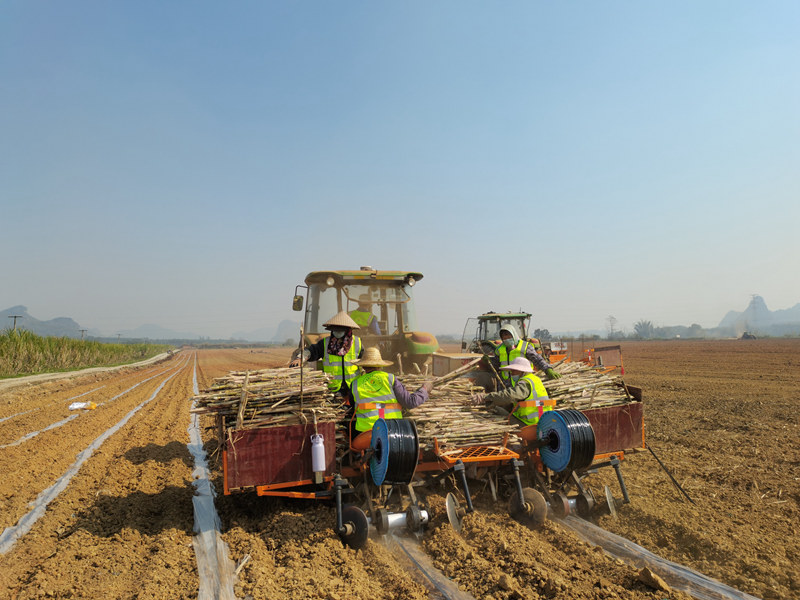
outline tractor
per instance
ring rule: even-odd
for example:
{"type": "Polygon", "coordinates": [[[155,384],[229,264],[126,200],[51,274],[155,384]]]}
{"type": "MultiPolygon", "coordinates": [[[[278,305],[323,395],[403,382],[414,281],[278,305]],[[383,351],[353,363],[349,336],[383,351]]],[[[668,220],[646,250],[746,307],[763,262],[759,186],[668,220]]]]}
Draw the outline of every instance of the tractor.
{"type": "Polygon", "coordinates": [[[461,348],[463,352],[472,352],[492,354],[500,342],[500,329],[506,325],[513,325],[521,337],[534,343],[537,350],[550,360],[551,356],[554,361],[563,358],[562,354],[566,352],[566,343],[541,341],[531,336],[529,329],[531,313],[519,312],[498,313],[491,311],[467,320],[462,337],[461,348]]]}
{"type": "MultiPolygon", "coordinates": [[[[500,343],[500,328],[511,324],[522,338],[532,342],[539,353],[553,363],[566,357],[566,344],[547,341],[543,342],[531,336],[529,330],[531,314],[526,312],[516,312],[498,313],[491,311],[478,316],[468,319],[462,336],[461,347],[462,352],[482,354],[489,356],[494,356],[495,350],[500,343]]],[[[470,374],[470,378],[480,385],[490,390],[494,390],[494,377],[490,372],[484,371],[470,374]]]]}
{"type": "Polygon", "coordinates": [[[421,373],[430,367],[432,354],[440,347],[434,334],[418,330],[414,300],[412,292],[414,285],[424,277],[420,272],[396,271],[378,271],[369,266],[363,266],[358,270],[315,271],[308,274],[305,279],[305,285],[296,286],[292,309],[299,312],[305,308],[303,333],[305,345],[313,344],[328,334],[322,324],[341,310],[351,314],[361,306],[369,305],[378,327],[380,334],[365,326],[357,331],[365,347],[375,346],[380,349],[381,355],[395,362],[394,368],[400,372],[404,370],[421,373]],[[299,290],[305,289],[305,298],[299,290]]]}

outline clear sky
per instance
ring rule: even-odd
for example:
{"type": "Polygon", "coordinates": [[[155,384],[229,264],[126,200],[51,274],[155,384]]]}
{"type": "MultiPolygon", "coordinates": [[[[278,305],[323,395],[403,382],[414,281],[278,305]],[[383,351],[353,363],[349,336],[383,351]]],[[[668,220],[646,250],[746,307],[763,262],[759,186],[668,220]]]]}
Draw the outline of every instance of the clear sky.
{"type": "Polygon", "coordinates": [[[491,310],[526,310],[534,314],[533,325],[555,331],[605,329],[610,314],[628,332],[640,318],[658,325],[717,325],[728,310],[744,310],[753,294],[761,294],[772,311],[800,303],[800,3],[747,0],[640,2],[469,1],[137,2],[5,0],[0,12],[0,310],[22,303],[38,320],[66,316],[109,335],[147,323],[218,338],[298,318],[289,308],[294,289],[309,271],[360,267],[418,270],[426,276],[416,289],[420,326],[435,333],[460,333],[467,317],[491,310]]]}

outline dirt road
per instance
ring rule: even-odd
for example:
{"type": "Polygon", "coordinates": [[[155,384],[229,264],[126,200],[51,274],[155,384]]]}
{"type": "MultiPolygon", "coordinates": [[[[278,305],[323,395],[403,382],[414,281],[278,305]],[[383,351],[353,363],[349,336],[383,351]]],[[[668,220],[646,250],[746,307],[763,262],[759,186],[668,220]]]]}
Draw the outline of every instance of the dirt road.
{"type": "MultiPolygon", "coordinates": [[[[0,554],[0,596],[12,598],[197,598],[199,586],[197,559],[193,549],[192,458],[188,450],[189,401],[195,376],[201,388],[231,370],[264,368],[285,363],[289,350],[251,352],[247,350],[186,350],[157,365],[15,388],[0,394],[0,530],[13,531],[32,511],[31,502],[61,481],[43,513],[0,554]],[[94,401],[96,410],[68,411],[73,401],[94,401]]],[[[601,518],[599,523],[670,559],[680,562],[754,595],[770,599],[800,596],[800,549],[797,533],[800,474],[797,409],[800,374],[796,358],[800,340],[750,341],[624,343],[626,382],[645,388],[647,440],[696,504],[688,503],[649,453],[639,453],[625,460],[624,472],[634,502],[620,509],[619,519],[601,518]]],[[[428,589],[399,564],[394,554],[374,540],[360,553],[344,548],[333,531],[334,510],[325,503],[219,495],[216,503],[232,560],[251,557],[241,568],[235,589],[237,598],[428,598],[428,589]]],[[[444,574],[476,598],[685,598],[681,593],[655,590],[637,580],[637,572],[582,542],[556,522],[548,522],[541,531],[533,531],[508,519],[504,506],[494,506],[487,492],[475,498],[479,511],[466,517],[463,535],[456,535],[443,518],[442,497],[430,496],[433,518],[421,546],[444,574]]],[[[213,429],[205,431],[217,491],[222,487],[214,455],[213,429]]]]}

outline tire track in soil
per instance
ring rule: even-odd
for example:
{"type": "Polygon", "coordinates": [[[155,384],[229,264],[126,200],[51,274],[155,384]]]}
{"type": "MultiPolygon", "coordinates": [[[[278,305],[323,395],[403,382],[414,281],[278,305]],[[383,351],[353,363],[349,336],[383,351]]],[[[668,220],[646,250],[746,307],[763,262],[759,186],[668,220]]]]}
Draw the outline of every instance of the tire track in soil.
{"type": "MultiPolygon", "coordinates": [[[[192,389],[192,370],[184,360],[184,365],[154,399],[135,413],[124,427],[109,438],[86,462],[61,495],[51,503],[46,514],[8,554],[0,558],[3,585],[17,598],[52,597],[101,598],[189,598],[197,595],[196,565],[191,541],[193,520],[191,475],[192,463],[187,447],[188,400],[192,389]]],[[[126,404],[140,404],[154,393],[150,386],[140,386],[126,404]]],[[[119,419],[107,418],[106,423],[111,426],[119,419]]]]}

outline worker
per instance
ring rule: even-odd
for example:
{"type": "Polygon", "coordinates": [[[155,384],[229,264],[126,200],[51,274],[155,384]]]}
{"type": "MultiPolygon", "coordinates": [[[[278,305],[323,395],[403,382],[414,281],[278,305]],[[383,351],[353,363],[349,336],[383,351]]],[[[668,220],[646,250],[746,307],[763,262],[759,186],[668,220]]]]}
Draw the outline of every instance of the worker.
{"type": "Polygon", "coordinates": [[[540,378],[533,374],[533,369],[528,359],[518,356],[510,364],[500,367],[503,372],[508,374],[514,386],[499,391],[486,394],[474,394],[470,401],[474,406],[488,405],[500,408],[508,412],[513,419],[521,425],[525,426],[537,424],[543,413],[553,409],[555,402],[549,399],[547,392],[540,378]]]}
{"type": "Polygon", "coordinates": [[[523,357],[547,375],[548,379],[556,379],[562,376],[553,369],[551,364],[535,350],[534,344],[520,338],[514,326],[510,324],[503,326],[499,332],[502,342],[495,350],[495,356],[489,359],[495,369],[500,368],[503,381],[506,387],[511,387],[513,383],[507,371],[502,371],[503,367],[509,365],[516,357],[523,357]]]}
{"type": "Polygon", "coordinates": [[[370,431],[378,419],[402,419],[402,408],[410,409],[421,405],[428,400],[429,393],[433,388],[433,382],[429,380],[424,382],[416,392],[410,393],[402,383],[392,374],[383,371],[382,367],[392,365],[392,362],[383,360],[377,347],[369,347],[364,352],[363,357],[355,363],[365,371],[353,381],[351,388],[352,398],[355,408],[354,426],[351,426],[351,438],[363,432],[370,431]]]}
{"type": "Polygon", "coordinates": [[[372,302],[369,294],[361,294],[358,299],[358,307],[349,313],[350,317],[359,325],[361,329],[375,335],[381,335],[381,330],[377,319],[372,312],[372,302]]]}
{"type": "Polygon", "coordinates": [[[308,361],[323,360],[323,371],[331,376],[328,386],[330,391],[339,393],[344,398],[350,398],[350,383],[357,377],[358,367],[355,361],[363,355],[361,339],[353,334],[354,329],[360,329],[359,325],[344,311],[341,311],[322,325],[331,332],[331,336],[326,336],[304,350],[302,360],[299,354],[291,359],[290,366],[297,366],[308,361]]]}

